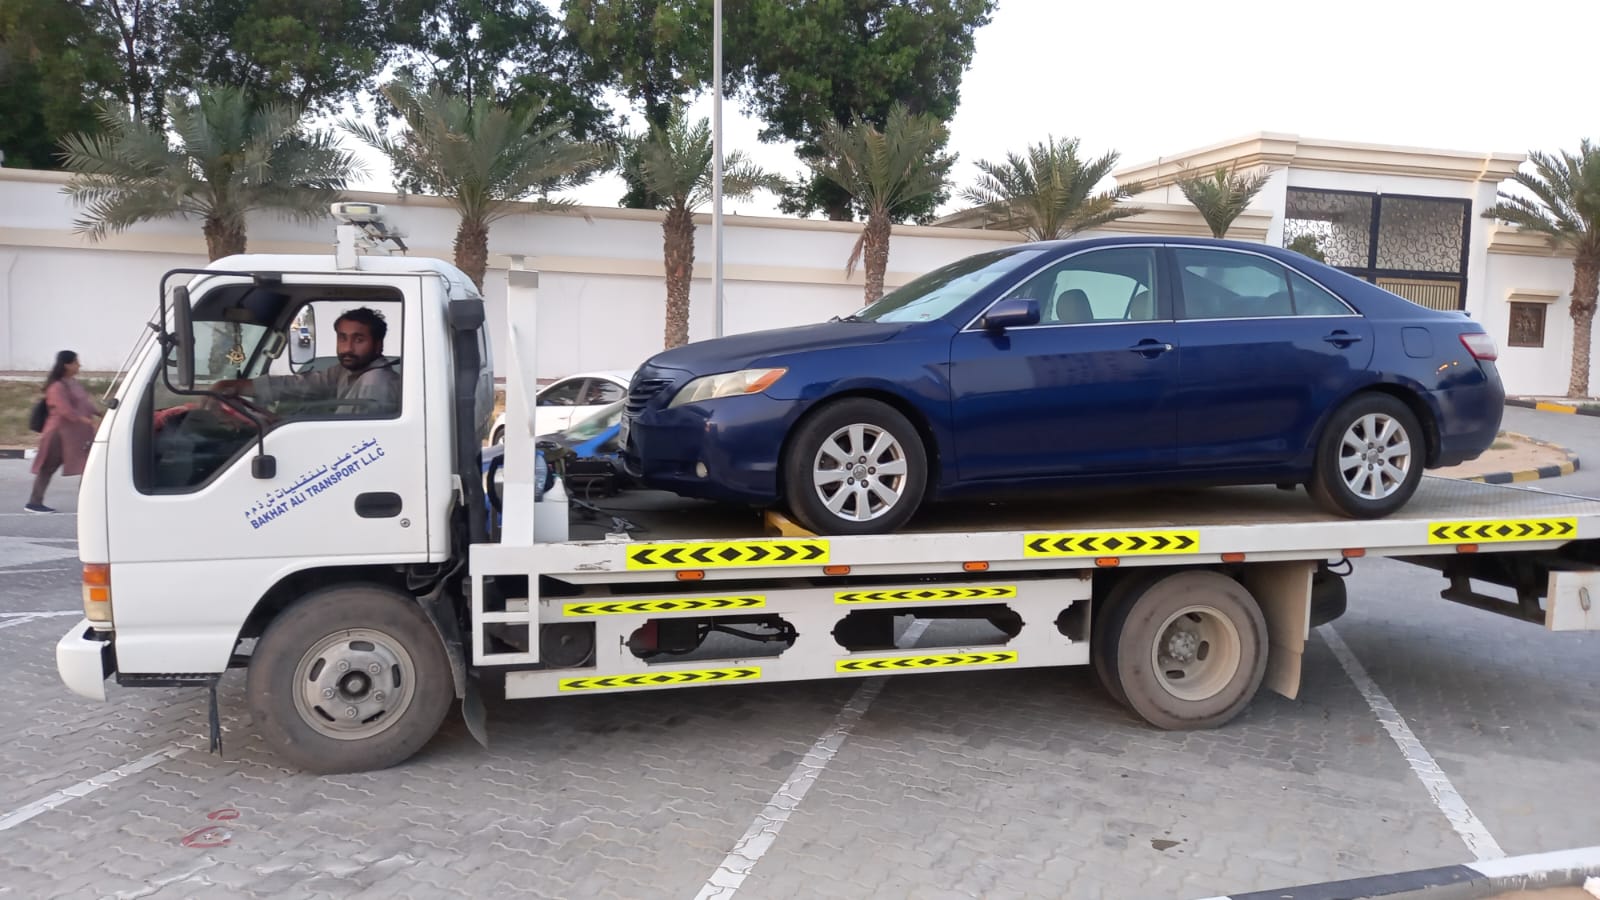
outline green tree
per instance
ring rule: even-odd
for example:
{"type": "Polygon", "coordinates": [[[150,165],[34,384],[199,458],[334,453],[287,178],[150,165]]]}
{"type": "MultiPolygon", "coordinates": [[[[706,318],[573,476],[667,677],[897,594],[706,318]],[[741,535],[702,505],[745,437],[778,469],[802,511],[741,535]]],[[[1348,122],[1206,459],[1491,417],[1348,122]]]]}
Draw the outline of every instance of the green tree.
{"type": "Polygon", "coordinates": [[[1030,145],[1025,154],[1009,153],[1003,162],[978,161],[980,175],[974,186],[962,191],[963,199],[978,206],[992,226],[1020,232],[1031,240],[1055,240],[1144,212],[1141,208],[1118,203],[1143,189],[1135,183],[1096,193],[1095,188],[1110,174],[1120,156],[1113,151],[1091,160],[1079,159],[1080,141],[1076,138],[1055,139],[1052,135],[1043,143],[1030,145]]]}
{"type": "Polygon", "coordinates": [[[949,163],[937,157],[937,149],[949,138],[946,127],[932,116],[911,113],[903,103],[892,106],[883,129],[863,119],[847,127],[829,122],[820,136],[825,158],[816,168],[817,174],[840,187],[866,211],[866,225],[847,262],[847,271],[852,273],[858,260],[865,259],[865,300],[868,305],[882,297],[893,219],[899,210],[939,193],[946,184],[949,163]]]}
{"type": "MultiPolygon", "coordinates": [[[[709,120],[701,119],[692,124],[686,121],[681,103],[671,108],[666,125],[625,140],[624,168],[635,181],[659,198],[665,213],[663,224],[664,256],[667,287],[665,346],[670,349],[687,343],[695,244],[694,210],[713,199],[712,138],[709,120]]],[[[786,185],[782,178],[762,170],[737,150],[724,158],[723,195],[735,198],[747,197],[760,189],[779,191],[786,185]]]]}
{"type": "MultiPolygon", "coordinates": [[[[591,58],[606,61],[612,88],[628,98],[642,114],[648,129],[668,129],[676,103],[699,93],[709,82],[713,74],[711,4],[705,0],[563,0],[566,29],[578,46],[591,58]]],[[[625,169],[628,190],[620,203],[632,208],[660,208],[663,202],[625,169]]]]}
{"type": "Polygon", "coordinates": [[[1532,197],[1500,191],[1497,204],[1483,212],[1483,218],[1497,219],[1543,235],[1552,248],[1570,250],[1574,255],[1574,278],[1568,307],[1574,323],[1571,369],[1567,397],[1582,398],[1589,396],[1592,330],[1600,284],[1600,147],[1584,138],[1576,154],[1565,151],[1550,154],[1534,151],[1529,154],[1532,170],[1519,170],[1512,180],[1532,197]]]}
{"type": "Polygon", "coordinates": [[[461,217],[454,244],[454,261],[481,291],[487,266],[490,225],[514,211],[516,202],[532,196],[538,208],[570,206],[570,201],[550,199],[548,193],[579,184],[611,163],[611,151],[604,145],[575,139],[560,125],[539,126],[542,107],[533,103],[520,110],[510,109],[481,94],[470,102],[435,85],[423,91],[415,82],[401,79],[384,86],[384,95],[399,110],[406,128],[395,138],[365,122],[347,121],[343,127],[390,158],[397,172],[407,172],[416,187],[447,198],[461,217]]]}
{"type": "MultiPolygon", "coordinates": [[[[958,107],[960,82],[973,57],[975,30],[990,21],[996,0],[742,0],[725,24],[730,75],[747,107],[764,119],[763,141],[795,141],[797,155],[811,165],[823,159],[822,137],[827,127],[863,119],[884,128],[892,105],[902,103],[913,111],[948,123],[958,107]]],[[[808,215],[821,209],[830,219],[847,220],[853,216],[849,196],[824,178],[791,189],[783,205],[785,211],[808,215]]],[[[896,220],[927,221],[948,195],[942,189],[897,207],[896,220]]]]}
{"type": "MultiPolygon", "coordinates": [[[[398,57],[404,45],[417,39],[418,21],[430,15],[442,0],[181,0],[170,15],[174,51],[166,63],[172,84],[183,87],[192,82],[238,86],[261,102],[284,102],[311,112],[331,112],[360,93],[376,89],[376,76],[398,57]]],[[[114,3],[130,0],[96,0],[114,3]]]]}
{"type": "Polygon", "coordinates": [[[94,30],[93,23],[81,7],[58,0],[5,0],[0,3],[0,152],[5,153],[4,165],[14,168],[59,168],[58,144],[62,137],[75,133],[97,129],[96,101],[109,99],[108,87],[118,80],[113,47],[94,30]]]}
{"type": "Polygon", "coordinates": [[[1285,245],[1287,249],[1294,251],[1323,263],[1327,262],[1326,254],[1321,248],[1321,239],[1317,234],[1305,233],[1294,238],[1285,245]]]}
{"type": "Polygon", "coordinates": [[[69,136],[62,144],[68,169],[74,173],[64,191],[87,210],[75,223],[78,231],[97,241],[145,220],[192,216],[201,219],[210,259],[245,252],[247,245],[246,215],[253,210],[266,210],[306,222],[322,217],[358,168],[348,153],[338,149],[330,135],[305,131],[301,111],[283,104],[255,105],[245,91],[234,87],[200,87],[196,101],[172,97],[165,108],[176,143],[126,109],[104,109],[101,133],[69,136]]]}
{"type": "Polygon", "coordinates": [[[439,85],[445,92],[459,96],[469,105],[484,97],[518,112],[538,108],[537,125],[562,124],[577,138],[611,140],[618,136],[614,115],[601,99],[608,82],[608,54],[586,54],[568,34],[542,0],[426,0],[431,6],[401,50],[399,69],[407,79],[425,85],[439,85]]]}
{"type": "Polygon", "coordinates": [[[186,78],[171,63],[180,53],[181,39],[173,23],[182,8],[181,0],[79,0],[97,30],[111,44],[119,75],[111,91],[130,112],[134,120],[158,128],[165,124],[166,98],[175,90],[185,86],[186,78]]]}
{"type": "Polygon", "coordinates": [[[1232,167],[1217,167],[1211,176],[1196,175],[1180,178],[1177,184],[1185,197],[1199,212],[1215,238],[1224,238],[1231,225],[1270,180],[1271,172],[1266,170],[1250,173],[1238,173],[1236,164],[1232,167]]]}

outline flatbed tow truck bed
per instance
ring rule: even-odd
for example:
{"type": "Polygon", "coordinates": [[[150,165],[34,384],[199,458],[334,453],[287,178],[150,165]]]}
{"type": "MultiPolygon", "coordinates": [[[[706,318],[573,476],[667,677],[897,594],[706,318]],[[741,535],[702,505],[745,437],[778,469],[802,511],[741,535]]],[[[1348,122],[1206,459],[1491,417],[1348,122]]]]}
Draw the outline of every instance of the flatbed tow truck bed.
{"type": "Polygon", "coordinates": [[[1117,602],[1113,587],[1143,572],[1218,571],[1246,587],[1264,614],[1271,650],[1264,684],[1292,698],[1298,690],[1300,651],[1309,632],[1314,581],[1350,559],[1388,557],[1440,569],[1448,578],[1445,598],[1564,631],[1600,628],[1588,594],[1600,590],[1600,500],[1429,476],[1403,511],[1382,520],[1350,520],[1327,515],[1302,492],[1260,487],[1125,492],[932,507],[901,534],[825,538],[777,526],[755,513],[643,492],[596,502],[606,515],[573,518],[568,541],[517,546],[484,543],[472,550],[474,663],[507,666],[506,695],[515,697],[977,668],[1089,664],[1094,603],[1117,602]],[[994,642],[908,650],[885,643],[895,617],[986,619],[1000,631],[994,642]],[[716,631],[758,636],[754,652],[729,641],[731,654],[706,660],[705,639],[716,631]],[[1477,592],[1472,579],[1512,588],[1516,601],[1477,592]],[[611,515],[634,525],[631,535],[612,534],[611,515]]]}

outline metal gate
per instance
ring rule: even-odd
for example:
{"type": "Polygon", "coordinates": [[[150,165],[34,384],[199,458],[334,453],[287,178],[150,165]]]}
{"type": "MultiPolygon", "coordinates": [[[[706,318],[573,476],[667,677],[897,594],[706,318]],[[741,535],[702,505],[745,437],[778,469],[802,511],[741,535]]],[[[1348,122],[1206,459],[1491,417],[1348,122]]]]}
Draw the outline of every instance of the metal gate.
{"type": "Polygon", "coordinates": [[[1330,264],[1426,307],[1443,310],[1464,310],[1468,249],[1470,245],[1471,201],[1459,199],[1290,187],[1287,192],[1284,232],[1284,246],[1321,256],[1330,264]]]}

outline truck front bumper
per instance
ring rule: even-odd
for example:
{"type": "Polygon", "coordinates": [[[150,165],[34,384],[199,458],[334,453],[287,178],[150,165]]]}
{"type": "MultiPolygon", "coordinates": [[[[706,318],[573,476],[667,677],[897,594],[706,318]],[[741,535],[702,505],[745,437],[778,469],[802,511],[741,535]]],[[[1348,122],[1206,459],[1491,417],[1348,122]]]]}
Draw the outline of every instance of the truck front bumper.
{"type": "Polygon", "coordinates": [[[87,619],[82,619],[58,641],[56,652],[58,673],[64,684],[73,692],[87,698],[103,702],[106,698],[105,680],[115,672],[115,657],[110,634],[95,630],[87,619]]]}

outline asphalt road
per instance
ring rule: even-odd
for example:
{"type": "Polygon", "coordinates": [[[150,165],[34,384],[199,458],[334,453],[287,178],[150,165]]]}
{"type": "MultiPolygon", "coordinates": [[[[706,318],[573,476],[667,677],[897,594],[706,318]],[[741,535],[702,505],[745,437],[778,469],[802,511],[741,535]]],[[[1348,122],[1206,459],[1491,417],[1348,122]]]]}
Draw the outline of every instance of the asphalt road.
{"type": "MultiPolygon", "coordinates": [[[[79,614],[70,480],[51,493],[58,516],[22,515],[26,463],[0,461],[0,656],[8,673],[0,696],[0,897],[380,897],[491,896],[666,898],[913,897],[1192,898],[1471,861],[1489,843],[1510,855],[1600,844],[1593,796],[1600,781],[1600,634],[1557,634],[1441,601],[1437,575],[1398,562],[1363,560],[1350,582],[1351,612],[1311,638],[1298,700],[1263,693],[1239,720],[1213,732],[1155,732],[1103,696],[1085,670],[977,672],[490,704],[491,748],[480,748],[455,719],[413,762],[385,772],[320,779],[286,770],[254,738],[244,712],[241,672],[223,680],[224,754],[204,752],[205,702],[199,689],[111,689],[108,704],[70,695],[54,673],[53,644],[79,614]]],[[[1506,427],[1573,447],[1596,467],[1534,488],[1600,494],[1600,420],[1508,409],[1506,427]]]]}

